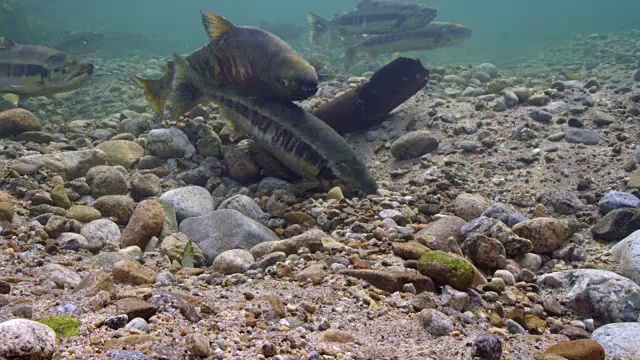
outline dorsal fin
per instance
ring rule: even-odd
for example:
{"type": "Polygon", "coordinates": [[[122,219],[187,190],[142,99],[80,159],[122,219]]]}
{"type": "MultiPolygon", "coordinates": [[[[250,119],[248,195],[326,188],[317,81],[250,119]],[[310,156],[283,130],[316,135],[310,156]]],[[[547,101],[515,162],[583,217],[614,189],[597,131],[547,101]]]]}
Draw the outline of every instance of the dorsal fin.
{"type": "Polygon", "coordinates": [[[202,19],[205,29],[209,36],[211,40],[218,40],[226,33],[231,29],[235,27],[230,21],[223,17],[213,12],[209,12],[202,10],[202,19]]]}
{"type": "Polygon", "coordinates": [[[0,37],[0,49],[7,49],[17,44],[14,41],[7,39],[3,37],[0,37]]]}

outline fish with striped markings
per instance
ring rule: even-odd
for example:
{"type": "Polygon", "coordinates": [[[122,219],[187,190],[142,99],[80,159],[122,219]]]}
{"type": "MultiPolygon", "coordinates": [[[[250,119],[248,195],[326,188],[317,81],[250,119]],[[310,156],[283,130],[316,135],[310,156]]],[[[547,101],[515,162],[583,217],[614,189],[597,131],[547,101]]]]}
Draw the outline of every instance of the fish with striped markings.
{"type": "Polygon", "coordinates": [[[193,84],[212,101],[220,107],[222,114],[234,129],[235,135],[247,134],[260,147],[266,150],[292,171],[300,175],[303,179],[336,178],[343,182],[348,188],[366,194],[376,193],[378,186],[365,164],[361,161],[347,142],[334,130],[320,119],[288,100],[279,100],[260,98],[250,98],[239,95],[234,90],[210,86],[205,78],[195,77],[195,70],[184,60],[178,58],[174,61],[176,77],[187,76],[191,79],[198,79],[193,84]]]}
{"type": "Polygon", "coordinates": [[[20,97],[44,96],[71,91],[80,88],[88,81],[94,70],[94,66],[79,59],[49,47],[33,45],[19,44],[4,38],[0,38],[0,94],[9,95],[16,104],[20,97]]]}

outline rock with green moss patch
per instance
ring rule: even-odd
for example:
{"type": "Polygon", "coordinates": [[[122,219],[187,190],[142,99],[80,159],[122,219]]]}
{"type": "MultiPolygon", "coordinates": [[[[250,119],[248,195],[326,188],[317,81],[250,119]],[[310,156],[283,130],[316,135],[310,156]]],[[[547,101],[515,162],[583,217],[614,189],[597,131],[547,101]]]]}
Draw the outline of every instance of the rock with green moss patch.
{"type": "Polygon", "coordinates": [[[162,200],[155,200],[160,204],[164,210],[164,217],[165,219],[160,239],[164,239],[165,237],[175,233],[179,232],[179,227],[178,225],[176,212],[174,208],[167,202],[162,200]]]}
{"type": "Polygon", "coordinates": [[[469,288],[472,284],[474,280],[474,267],[467,261],[461,257],[440,251],[431,251],[419,257],[418,264],[418,269],[422,274],[431,277],[438,285],[449,285],[459,290],[463,290],[469,288]]]}
{"type": "Polygon", "coordinates": [[[50,327],[55,332],[57,337],[63,337],[78,336],[81,321],[73,317],[69,316],[51,316],[48,317],[37,319],[37,321],[50,327]]]}

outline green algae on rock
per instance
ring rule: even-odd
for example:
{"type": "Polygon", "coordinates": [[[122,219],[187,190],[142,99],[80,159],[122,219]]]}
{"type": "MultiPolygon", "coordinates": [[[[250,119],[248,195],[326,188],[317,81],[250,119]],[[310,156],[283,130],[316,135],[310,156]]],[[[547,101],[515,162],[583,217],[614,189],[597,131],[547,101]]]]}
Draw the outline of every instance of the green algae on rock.
{"type": "Polygon", "coordinates": [[[52,328],[56,334],[57,338],[63,337],[78,336],[81,321],[73,317],[69,316],[51,316],[42,318],[35,320],[52,328]]]}
{"type": "Polygon", "coordinates": [[[465,259],[455,255],[436,250],[428,252],[420,257],[418,261],[418,268],[419,272],[432,278],[438,285],[449,285],[457,289],[462,290],[468,288],[472,285],[474,278],[474,267],[465,259]]]}

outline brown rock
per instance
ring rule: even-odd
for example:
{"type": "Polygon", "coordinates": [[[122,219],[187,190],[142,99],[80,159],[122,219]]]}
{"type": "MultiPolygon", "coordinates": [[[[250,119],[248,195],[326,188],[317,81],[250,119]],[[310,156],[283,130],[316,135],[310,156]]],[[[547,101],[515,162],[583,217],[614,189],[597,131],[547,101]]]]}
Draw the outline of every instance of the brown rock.
{"type": "Polygon", "coordinates": [[[153,270],[136,262],[129,260],[121,260],[114,264],[114,267],[112,271],[112,276],[115,282],[124,283],[133,285],[152,284],[155,282],[156,272],[153,270]]]}
{"type": "Polygon", "coordinates": [[[319,285],[323,280],[326,275],[323,264],[312,264],[300,272],[295,277],[297,281],[303,282],[310,281],[314,285],[319,285]]]}
{"type": "Polygon", "coordinates": [[[283,218],[290,224],[299,224],[303,225],[306,224],[313,227],[316,223],[316,219],[309,215],[303,212],[299,211],[295,211],[293,212],[289,212],[284,214],[283,218]]]}
{"type": "Polygon", "coordinates": [[[483,196],[474,194],[462,193],[457,196],[453,203],[453,211],[455,215],[467,221],[470,221],[480,216],[489,206],[489,202],[483,196]]]}
{"type": "Polygon", "coordinates": [[[61,208],[68,209],[71,207],[71,202],[69,198],[66,190],[63,185],[56,185],[52,190],[50,194],[53,204],[53,205],[61,208]]]}
{"type": "Polygon", "coordinates": [[[104,344],[103,347],[108,350],[120,350],[133,347],[140,344],[157,341],[158,340],[156,337],[148,335],[132,335],[126,336],[120,338],[107,340],[104,344]]]}
{"type": "Polygon", "coordinates": [[[117,311],[121,314],[125,314],[131,319],[138,317],[148,320],[152,316],[157,312],[158,308],[154,305],[145,301],[141,300],[137,298],[124,298],[116,302],[117,311]]]}
{"type": "Polygon", "coordinates": [[[255,259],[259,259],[268,254],[276,252],[284,252],[286,255],[297,254],[300,248],[305,247],[309,249],[311,253],[324,250],[324,247],[322,239],[329,236],[321,230],[317,229],[312,229],[297,236],[284,240],[268,241],[260,243],[252,247],[250,250],[255,259]]]}
{"type": "Polygon", "coordinates": [[[319,341],[322,342],[348,343],[353,342],[357,339],[350,333],[342,330],[330,328],[319,335],[319,341]]]}
{"type": "Polygon", "coordinates": [[[414,285],[417,293],[428,291],[435,291],[435,286],[433,282],[429,277],[413,273],[397,272],[378,270],[370,270],[366,269],[360,270],[352,269],[348,269],[340,272],[341,275],[350,276],[363,280],[380,289],[391,293],[396,292],[403,291],[403,286],[410,283],[414,285]]]}
{"type": "Polygon", "coordinates": [[[36,115],[27,110],[18,108],[0,112],[0,136],[15,135],[28,131],[35,131],[40,130],[41,124],[36,115]]]}
{"type": "Polygon", "coordinates": [[[120,240],[121,247],[136,246],[144,249],[150,239],[154,236],[159,237],[162,231],[165,219],[164,214],[164,210],[161,204],[155,200],[146,200],[138,204],[134,211],[128,224],[122,233],[120,240]]]}
{"type": "Polygon", "coordinates": [[[98,144],[96,148],[103,151],[106,155],[107,163],[112,166],[120,165],[126,168],[130,168],[134,164],[144,155],[145,151],[142,147],[133,141],[121,140],[111,140],[98,144]]]}
{"type": "Polygon", "coordinates": [[[234,145],[231,144],[224,147],[224,160],[229,177],[240,182],[249,182],[257,179],[260,174],[260,169],[251,158],[249,154],[239,149],[234,145]]]}
{"type": "Polygon", "coordinates": [[[125,195],[106,195],[97,199],[93,205],[93,207],[99,211],[103,217],[108,217],[113,219],[117,224],[126,225],[129,221],[134,211],[135,205],[133,199],[125,195]]]}
{"type": "Polygon", "coordinates": [[[14,215],[14,210],[12,204],[8,202],[0,202],[0,221],[6,221],[11,222],[14,215]]]}
{"type": "Polygon", "coordinates": [[[551,355],[560,356],[568,360],[605,360],[605,349],[597,342],[590,339],[579,339],[581,340],[576,340],[559,343],[549,348],[545,351],[544,356],[551,355]]]}
{"type": "Polygon", "coordinates": [[[116,299],[116,291],[115,286],[110,276],[104,272],[100,271],[98,272],[92,273],[87,276],[74,288],[73,293],[83,297],[90,297],[96,295],[101,291],[105,291],[109,294],[112,299],[116,299]]]}
{"type": "Polygon", "coordinates": [[[82,205],[74,205],[67,211],[66,216],[67,218],[77,220],[83,223],[86,223],[102,218],[102,216],[100,212],[94,208],[82,205]]]}
{"type": "Polygon", "coordinates": [[[429,248],[420,243],[416,241],[405,242],[407,243],[399,242],[393,242],[392,246],[394,254],[399,257],[406,260],[415,260],[419,259],[422,255],[430,250],[429,248]]]}
{"type": "Polygon", "coordinates": [[[533,245],[533,252],[538,253],[545,253],[550,252],[558,248],[568,239],[569,235],[568,225],[566,221],[545,217],[541,217],[519,223],[513,226],[513,231],[518,235],[531,241],[533,245]]]}
{"type": "Polygon", "coordinates": [[[211,353],[211,349],[208,338],[201,334],[196,333],[194,334],[189,334],[185,339],[189,351],[194,357],[199,358],[204,358],[208,357],[211,353]]]}
{"type": "Polygon", "coordinates": [[[546,329],[546,322],[538,317],[530,314],[525,316],[525,327],[530,333],[535,335],[539,335],[544,333],[546,329]]]}

